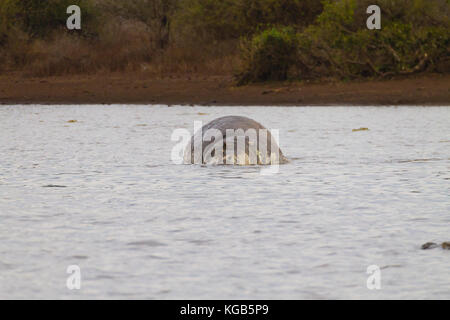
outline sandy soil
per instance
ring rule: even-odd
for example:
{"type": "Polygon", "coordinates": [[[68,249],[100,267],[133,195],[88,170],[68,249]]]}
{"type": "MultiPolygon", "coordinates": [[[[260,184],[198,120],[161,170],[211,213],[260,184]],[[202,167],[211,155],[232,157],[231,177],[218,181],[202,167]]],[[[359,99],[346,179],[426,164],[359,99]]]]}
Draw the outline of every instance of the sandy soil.
{"type": "Polygon", "coordinates": [[[231,77],[174,78],[156,79],[140,74],[80,76],[40,78],[23,77],[19,74],[2,74],[0,78],[0,104],[103,104],[122,103],[126,104],[211,105],[365,105],[450,105],[450,75],[429,75],[380,81],[309,83],[298,82],[292,83],[275,83],[235,87],[231,77]]]}

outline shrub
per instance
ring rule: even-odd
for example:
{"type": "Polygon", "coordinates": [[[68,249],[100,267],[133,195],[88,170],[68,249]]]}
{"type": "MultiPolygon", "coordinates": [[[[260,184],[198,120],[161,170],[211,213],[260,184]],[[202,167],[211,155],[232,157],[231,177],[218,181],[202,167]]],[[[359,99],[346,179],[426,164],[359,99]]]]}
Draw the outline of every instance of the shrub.
{"type": "Polygon", "coordinates": [[[299,48],[298,61],[303,77],[323,77],[334,76],[342,78],[371,77],[383,77],[401,74],[408,74],[425,70],[436,71],[450,71],[445,69],[450,56],[450,27],[449,20],[450,14],[448,0],[340,0],[326,2],[324,12],[319,16],[316,24],[311,26],[299,35],[299,48]],[[372,4],[378,4],[382,10],[382,30],[367,30],[365,9],[372,4]]]}
{"type": "Polygon", "coordinates": [[[242,45],[243,59],[244,66],[243,71],[238,77],[239,84],[244,84],[250,82],[254,82],[272,80],[286,80],[288,76],[288,69],[295,63],[297,46],[296,36],[294,30],[288,27],[280,28],[273,27],[262,32],[251,39],[244,41],[242,45]]]}
{"type": "Polygon", "coordinates": [[[55,38],[42,40],[38,39],[34,40],[30,45],[28,51],[28,59],[25,71],[25,75],[38,76],[64,75],[67,74],[90,74],[102,71],[110,72],[139,70],[142,63],[150,61],[152,52],[149,43],[145,41],[148,36],[147,32],[141,24],[133,23],[113,24],[106,24],[98,40],[94,41],[68,33],[58,34],[55,38]]]}
{"type": "Polygon", "coordinates": [[[288,26],[288,25],[299,29],[307,26],[313,22],[323,9],[323,5],[321,0],[241,0],[236,2],[240,14],[241,22],[241,27],[253,33],[258,27],[265,27],[269,25],[288,26]]]}
{"type": "Polygon", "coordinates": [[[242,36],[247,36],[265,29],[271,26],[290,26],[296,29],[300,29],[310,24],[321,13],[323,6],[321,0],[206,0],[186,0],[181,2],[180,8],[176,15],[176,22],[178,29],[186,35],[193,34],[198,38],[208,41],[213,40],[238,39],[242,36]]]}
{"type": "Polygon", "coordinates": [[[211,0],[187,0],[180,3],[180,8],[175,15],[175,27],[181,38],[190,38],[194,37],[198,40],[208,41],[212,39],[215,40],[221,40],[239,37],[241,31],[238,19],[238,14],[236,4],[238,0],[225,0],[221,1],[211,0]]]}
{"type": "Polygon", "coordinates": [[[139,22],[145,25],[152,34],[150,41],[153,46],[162,49],[168,46],[170,33],[170,26],[173,14],[179,1],[176,0],[103,0],[99,3],[102,10],[108,13],[113,19],[119,17],[125,20],[139,22]]]}

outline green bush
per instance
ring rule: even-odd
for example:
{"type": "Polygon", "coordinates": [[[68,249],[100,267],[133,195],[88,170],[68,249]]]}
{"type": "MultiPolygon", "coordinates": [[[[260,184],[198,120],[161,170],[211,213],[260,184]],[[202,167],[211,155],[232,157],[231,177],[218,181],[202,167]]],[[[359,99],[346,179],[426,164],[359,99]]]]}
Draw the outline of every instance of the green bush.
{"type": "Polygon", "coordinates": [[[242,45],[243,61],[244,65],[243,70],[238,76],[238,81],[240,85],[250,82],[255,82],[271,80],[287,80],[289,68],[295,63],[296,58],[297,44],[296,35],[293,29],[289,27],[279,28],[274,27],[266,30],[249,40],[244,41],[242,45]]]}
{"type": "Polygon", "coordinates": [[[323,9],[323,5],[321,0],[238,0],[237,4],[239,15],[241,28],[247,31],[253,32],[260,28],[274,25],[279,26],[290,26],[299,29],[307,26],[313,22],[323,9]]]}
{"type": "Polygon", "coordinates": [[[0,0],[0,46],[4,44],[6,41],[8,37],[8,33],[13,27],[14,29],[14,22],[11,16],[11,13],[15,11],[15,4],[17,4],[13,1],[7,0],[0,0]]]}
{"type": "Polygon", "coordinates": [[[309,27],[299,35],[299,50],[297,63],[300,67],[303,77],[335,77],[346,78],[369,77],[381,77],[425,71],[448,71],[450,41],[449,5],[447,0],[340,0],[326,2],[324,11],[318,18],[316,24],[309,27]],[[368,30],[366,26],[366,20],[368,16],[365,11],[370,4],[379,5],[382,10],[382,30],[368,30]]]}
{"type": "Polygon", "coordinates": [[[182,38],[189,38],[193,36],[197,39],[202,40],[221,40],[233,38],[238,38],[240,33],[240,25],[238,19],[238,14],[236,4],[238,0],[225,0],[221,1],[211,0],[187,0],[180,3],[180,8],[175,15],[175,27],[182,38]]]}
{"type": "Polygon", "coordinates": [[[242,36],[248,36],[271,26],[290,26],[297,29],[300,29],[310,24],[321,13],[323,6],[321,0],[207,0],[186,0],[181,2],[180,8],[176,15],[176,23],[179,30],[184,30],[186,34],[194,34],[202,39],[211,40],[239,39],[242,36]]]}

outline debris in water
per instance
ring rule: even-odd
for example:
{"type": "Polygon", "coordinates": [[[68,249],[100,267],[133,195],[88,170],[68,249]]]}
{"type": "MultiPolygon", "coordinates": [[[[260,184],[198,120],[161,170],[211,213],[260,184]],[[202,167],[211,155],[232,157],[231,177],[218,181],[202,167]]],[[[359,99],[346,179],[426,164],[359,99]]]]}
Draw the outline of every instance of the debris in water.
{"type": "Polygon", "coordinates": [[[66,122],[70,123],[76,123],[79,121],[75,120],[70,120],[66,122]]]}
{"type": "Polygon", "coordinates": [[[421,248],[422,248],[422,250],[432,249],[437,247],[439,246],[435,243],[431,242],[426,242],[428,243],[423,244],[421,248]]]}
{"type": "Polygon", "coordinates": [[[353,129],[352,132],[364,131],[368,131],[370,129],[363,127],[362,127],[358,129],[353,129]]]}
{"type": "Polygon", "coordinates": [[[58,185],[53,185],[52,184],[43,186],[45,188],[65,188],[68,186],[58,185]]]}
{"type": "Polygon", "coordinates": [[[140,247],[144,246],[153,247],[166,246],[166,244],[153,240],[142,240],[144,241],[139,241],[127,243],[127,245],[132,246],[136,246],[140,247]]]}
{"type": "Polygon", "coordinates": [[[438,248],[436,247],[440,247],[445,250],[450,250],[450,242],[444,242],[440,245],[437,244],[432,242],[428,242],[424,244],[423,244],[421,248],[424,250],[438,248]]]}

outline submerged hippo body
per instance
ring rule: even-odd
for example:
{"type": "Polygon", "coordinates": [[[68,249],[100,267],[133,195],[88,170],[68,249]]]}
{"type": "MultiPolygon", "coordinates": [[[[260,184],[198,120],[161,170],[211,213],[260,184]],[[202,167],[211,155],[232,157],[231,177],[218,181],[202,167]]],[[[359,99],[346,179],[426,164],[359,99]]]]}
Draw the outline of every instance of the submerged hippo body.
{"type": "Polygon", "coordinates": [[[227,116],[216,119],[205,125],[191,137],[191,142],[186,148],[184,155],[184,159],[185,163],[198,164],[228,164],[251,165],[270,165],[287,163],[288,161],[283,154],[269,131],[259,123],[249,118],[238,116],[227,116]]]}

